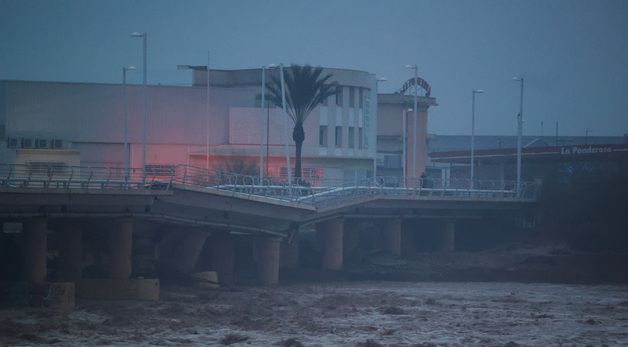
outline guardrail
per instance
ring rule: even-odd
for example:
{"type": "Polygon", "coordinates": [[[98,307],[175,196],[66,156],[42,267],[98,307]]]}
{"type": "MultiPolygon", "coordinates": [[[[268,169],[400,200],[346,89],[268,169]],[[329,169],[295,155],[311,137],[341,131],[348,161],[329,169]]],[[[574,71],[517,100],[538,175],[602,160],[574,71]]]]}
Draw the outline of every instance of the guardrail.
{"type": "Polygon", "coordinates": [[[446,180],[426,178],[408,179],[403,183],[398,177],[381,177],[366,179],[357,178],[348,180],[328,179],[299,179],[290,184],[283,178],[267,177],[260,180],[259,177],[206,169],[185,165],[152,167],[145,172],[138,168],[126,169],[119,167],[42,165],[0,164],[0,186],[20,188],[26,188],[134,189],[153,189],[166,190],[171,188],[173,184],[215,189],[252,196],[257,196],[318,206],[331,206],[349,201],[379,196],[395,197],[409,199],[444,198],[475,200],[511,200],[532,201],[536,199],[540,184],[525,182],[517,189],[515,182],[509,181],[475,180],[472,185],[470,180],[446,180]]]}
{"type": "Polygon", "coordinates": [[[119,167],[91,166],[68,166],[57,164],[43,165],[39,163],[37,165],[19,164],[0,164],[0,187],[51,189],[55,188],[70,189],[153,189],[166,190],[170,188],[174,176],[172,172],[160,172],[159,170],[143,173],[141,169],[135,168],[126,169],[119,167]]]}

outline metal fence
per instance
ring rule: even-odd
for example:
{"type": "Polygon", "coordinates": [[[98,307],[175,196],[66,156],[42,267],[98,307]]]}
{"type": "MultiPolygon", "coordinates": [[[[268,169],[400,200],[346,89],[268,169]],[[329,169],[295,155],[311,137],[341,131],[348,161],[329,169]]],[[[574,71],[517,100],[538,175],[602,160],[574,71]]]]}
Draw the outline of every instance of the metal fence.
{"type": "Polygon", "coordinates": [[[478,200],[511,200],[532,201],[536,199],[540,184],[525,182],[517,189],[515,182],[508,181],[476,180],[472,182],[468,180],[445,180],[428,178],[408,179],[403,183],[398,177],[384,177],[342,180],[322,178],[313,183],[305,179],[296,179],[290,184],[283,178],[265,177],[261,181],[259,177],[206,169],[185,165],[152,167],[144,172],[138,168],[125,169],[117,167],[40,165],[0,164],[0,186],[17,188],[114,189],[151,189],[168,190],[175,184],[186,186],[191,186],[280,200],[319,206],[323,205],[328,206],[350,201],[379,197],[389,197],[403,199],[455,199],[478,200]]]}
{"type": "Polygon", "coordinates": [[[121,167],[87,166],[68,166],[56,164],[46,165],[37,162],[37,165],[21,164],[0,164],[0,187],[54,189],[116,189],[169,189],[173,178],[173,172],[161,172],[152,170],[143,174],[141,169],[135,168],[126,169],[121,167]]]}

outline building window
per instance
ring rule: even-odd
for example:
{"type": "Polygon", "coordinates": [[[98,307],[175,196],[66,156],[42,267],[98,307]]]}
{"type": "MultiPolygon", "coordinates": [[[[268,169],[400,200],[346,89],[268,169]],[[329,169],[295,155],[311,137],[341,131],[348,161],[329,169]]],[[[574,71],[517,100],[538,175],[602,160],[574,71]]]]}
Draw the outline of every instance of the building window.
{"type": "Polygon", "coordinates": [[[349,107],[355,107],[355,89],[354,87],[350,87],[349,90],[349,107]]]}
{"type": "Polygon", "coordinates": [[[349,127],[348,130],[348,147],[350,148],[354,148],[355,146],[355,128],[353,127],[349,127]]]}
{"type": "Polygon", "coordinates": [[[328,101],[329,97],[327,97],[323,99],[322,104],[322,105],[327,106],[328,106],[328,101]]]}
{"type": "Polygon", "coordinates": [[[343,87],[341,86],[337,86],[336,101],[336,105],[338,106],[342,106],[343,104],[343,87]]]}
{"type": "Polygon", "coordinates": [[[319,128],[319,145],[323,147],[325,147],[327,146],[327,142],[328,134],[327,136],[328,130],[328,129],[326,125],[321,125],[319,128]]]}
{"type": "Polygon", "coordinates": [[[364,141],[363,136],[363,129],[361,126],[358,130],[358,148],[361,149],[363,148],[364,141]]]}
{"type": "Polygon", "coordinates": [[[364,97],[363,94],[364,90],[363,88],[359,88],[358,99],[358,104],[360,109],[364,108],[363,107],[364,102],[363,97],[364,97]]]}
{"type": "Polygon", "coordinates": [[[336,126],[335,129],[335,146],[337,147],[341,147],[342,145],[342,126],[336,126]]]}

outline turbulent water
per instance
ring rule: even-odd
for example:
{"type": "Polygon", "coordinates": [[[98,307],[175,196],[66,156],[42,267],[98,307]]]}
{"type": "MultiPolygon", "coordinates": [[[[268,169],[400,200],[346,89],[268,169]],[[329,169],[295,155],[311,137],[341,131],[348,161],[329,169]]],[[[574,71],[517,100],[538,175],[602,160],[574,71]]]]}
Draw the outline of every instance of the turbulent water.
{"type": "Polygon", "coordinates": [[[621,345],[628,345],[628,287],[502,283],[430,283],[353,282],[349,283],[285,285],[274,288],[248,288],[214,291],[185,288],[162,289],[162,301],[152,303],[130,302],[80,302],[78,309],[70,313],[54,313],[38,310],[14,309],[0,311],[0,338],[7,345],[41,344],[95,346],[100,345],[131,346],[143,345],[176,346],[201,346],[222,344],[264,346],[406,346],[419,345],[476,346],[621,345]]]}

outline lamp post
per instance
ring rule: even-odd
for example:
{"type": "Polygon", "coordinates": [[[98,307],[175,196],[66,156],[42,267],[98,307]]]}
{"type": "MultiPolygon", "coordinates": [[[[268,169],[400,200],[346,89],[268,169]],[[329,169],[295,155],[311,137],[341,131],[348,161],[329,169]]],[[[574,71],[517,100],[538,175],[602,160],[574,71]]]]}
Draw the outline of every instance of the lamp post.
{"type": "Polygon", "coordinates": [[[417,116],[417,108],[418,86],[418,68],[416,64],[412,65],[406,65],[406,68],[414,70],[414,85],[413,116],[413,161],[412,159],[413,164],[413,168],[412,177],[416,178],[417,174],[417,167],[416,163],[417,159],[416,157],[417,153],[417,127],[418,123],[417,116]]]}
{"type": "Polygon", "coordinates": [[[406,188],[407,173],[406,175],[407,165],[407,149],[406,151],[407,145],[406,137],[407,127],[407,112],[413,111],[413,109],[408,109],[404,108],[402,112],[402,171],[403,187],[406,188]]]}
{"type": "Polygon", "coordinates": [[[210,158],[210,71],[209,67],[210,61],[210,52],[208,49],[207,54],[207,66],[177,65],[177,69],[181,70],[206,71],[206,83],[207,87],[206,89],[205,112],[205,118],[206,122],[205,126],[206,130],[206,170],[209,170],[210,166],[209,164],[210,158]]]}
{"type": "Polygon", "coordinates": [[[522,145],[522,138],[523,116],[523,101],[524,81],[523,77],[513,77],[512,80],[520,83],[520,110],[517,117],[518,134],[517,143],[517,169],[516,192],[517,196],[521,195],[520,194],[521,186],[521,167],[522,145]]]}
{"type": "Polygon", "coordinates": [[[124,165],[125,179],[129,179],[129,169],[130,155],[129,150],[128,127],[128,103],[127,82],[126,75],[128,71],[132,71],[136,70],[136,66],[126,66],[122,68],[123,91],[124,101],[124,165]]]}
{"type": "Polygon", "coordinates": [[[473,89],[472,92],[472,107],[471,130],[471,149],[470,162],[471,166],[470,171],[470,189],[474,189],[474,169],[475,163],[474,159],[475,151],[475,102],[476,94],[480,94],[484,91],[480,89],[473,89]]]}
{"type": "Polygon", "coordinates": [[[285,93],[285,84],[284,75],[283,64],[279,64],[281,84],[282,101],[283,117],[283,126],[284,144],[286,160],[287,170],[288,185],[292,185],[291,176],[291,170],[288,133],[287,118],[286,106],[285,93]]]}
{"type": "MultiPolygon", "coordinates": [[[[259,179],[261,185],[264,175],[264,166],[263,153],[264,129],[267,133],[267,143],[268,141],[268,121],[265,130],[264,123],[264,110],[266,106],[266,69],[273,69],[279,66],[276,64],[269,64],[268,67],[262,65],[262,75],[261,98],[260,112],[259,123],[260,139],[259,150],[259,179]]],[[[283,78],[282,80],[282,87],[283,85],[283,78]]],[[[281,101],[284,102],[284,100],[281,101]]]]}
{"type": "MultiPolygon", "coordinates": [[[[373,179],[374,184],[377,184],[377,174],[376,176],[377,170],[377,137],[376,135],[375,142],[374,150],[373,171],[373,179]]],[[[385,82],[388,80],[384,77],[376,78],[375,99],[377,102],[379,83],[381,82],[385,82]]],[[[378,114],[378,110],[376,110],[375,114],[377,115],[378,114]]],[[[379,103],[378,106],[379,108],[379,103]]]]}
{"type": "Polygon", "coordinates": [[[145,183],[146,171],[146,152],[147,130],[148,109],[147,104],[147,33],[134,32],[130,35],[133,37],[141,37],[143,42],[143,89],[142,87],[143,95],[143,101],[142,142],[141,160],[142,176],[142,182],[145,183]]]}
{"type": "Polygon", "coordinates": [[[263,166],[264,168],[263,153],[264,127],[264,115],[265,101],[266,87],[265,83],[266,71],[266,66],[262,66],[261,96],[260,114],[259,121],[260,142],[259,145],[259,181],[261,185],[263,181],[263,166]]]}

